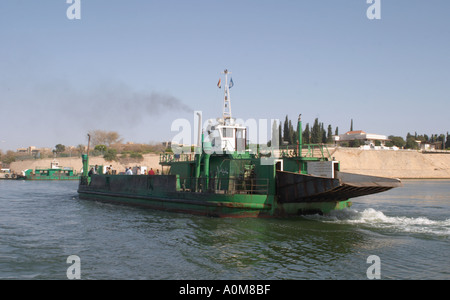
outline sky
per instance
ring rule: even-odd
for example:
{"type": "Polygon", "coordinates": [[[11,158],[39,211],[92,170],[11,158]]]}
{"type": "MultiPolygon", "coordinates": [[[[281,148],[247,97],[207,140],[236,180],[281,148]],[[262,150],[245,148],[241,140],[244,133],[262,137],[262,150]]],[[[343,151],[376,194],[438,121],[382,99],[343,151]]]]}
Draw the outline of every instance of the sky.
{"type": "Polygon", "coordinates": [[[1,0],[0,5],[0,149],[4,151],[29,146],[54,148],[55,144],[72,145],[87,144],[87,132],[94,130],[117,131],[126,142],[147,143],[170,140],[178,133],[170,128],[176,119],[186,119],[194,125],[194,111],[203,111],[203,119],[221,117],[224,91],[216,86],[224,68],[231,71],[234,85],[230,91],[233,117],[243,119],[285,119],[286,115],[295,122],[300,113],[304,123],[313,124],[315,118],[342,133],[347,132],[353,119],[353,129],[373,133],[406,137],[407,132],[422,134],[442,134],[450,130],[450,0],[377,0],[380,4],[378,10],[365,0],[159,0],[79,0],[79,10],[73,11],[72,0],[1,0]],[[379,19],[368,19],[367,10],[379,13],[379,19]],[[72,19],[72,12],[78,12],[81,19],[72,19]]]}

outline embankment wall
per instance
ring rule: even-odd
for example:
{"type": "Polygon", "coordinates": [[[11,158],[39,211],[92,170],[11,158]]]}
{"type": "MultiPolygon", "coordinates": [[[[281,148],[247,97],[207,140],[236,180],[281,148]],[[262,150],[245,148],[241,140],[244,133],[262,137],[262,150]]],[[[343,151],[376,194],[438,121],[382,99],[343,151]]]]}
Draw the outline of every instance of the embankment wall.
{"type": "MultiPolygon", "coordinates": [[[[101,157],[89,157],[89,165],[101,165],[108,166],[112,165],[113,169],[119,172],[125,172],[125,167],[143,166],[147,166],[149,170],[151,168],[156,171],[158,168],[161,172],[161,167],[159,164],[159,155],[151,154],[147,154],[143,155],[144,159],[140,163],[132,162],[123,164],[115,161],[111,162],[107,162],[101,157]]],[[[51,157],[47,159],[28,160],[12,162],[10,167],[14,172],[19,173],[23,170],[30,169],[34,169],[37,167],[51,168],[50,167],[53,160],[51,157]]],[[[70,167],[79,172],[82,170],[82,161],[80,157],[65,157],[63,158],[57,158],[59,165],[65,167],[70,167]]]]}
{"type": "MultiPolygon", "coordinates": [[[[415,151],[400,150],[396,151],[390,150],[363,150],[352,148],[337,148],[335,149],[329,149],[332,156],[341,162],[341,171],[376,176],[395,178],[411,178],[427,179],[425,178],[439,179],[443,178],[450,179],[450,154],[435,153],[433,154],[427,154],[415,151]]],[[[142,165],[155,170],[162,168],[159,164],[159,155],[151,154],[145,154],[142,162],[123,164],[116,162],[106,162],[102,157],[90,157],[90,165],[112,165],[115,170],[124,171],[126,167],[131,167],[137,165],[142,165]]],[[[50,167],[50,164],[53,159],[41,159],[37,160],[32,160],[18,161],[11,164],[11,169],[17,173],[27,169],[34,169],[37,167],[50,167]]],[[[58,161],[61,166],[74,168],[79,172],[82,167],[81,158],[75,157],[70,158],[58,158],[58,161]]]]}
{"type": "Polygon", "coordinates": [[[336,148],[331,155],[341,162],[341,171],[368,175],[394,178],[413,179],[413,178],[422,179],[430,178],[437,179],[441,178],[450,179],[450,153],[422,153],[417,151],[401,150],[396,151],[390,150],[365,150],[346,148],[336,148]]]}

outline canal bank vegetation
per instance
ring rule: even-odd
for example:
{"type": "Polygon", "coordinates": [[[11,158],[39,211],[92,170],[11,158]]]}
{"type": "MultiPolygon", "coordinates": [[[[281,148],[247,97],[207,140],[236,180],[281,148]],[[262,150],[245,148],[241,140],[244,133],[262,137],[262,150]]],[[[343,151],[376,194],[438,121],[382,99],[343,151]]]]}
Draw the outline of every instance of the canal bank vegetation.
{"type": "Polygon", "coordinates": [[[122,163],[120,164],[137,163],[142,162],[144,158],[142,155],[152,153],[159,153],[163,151],[165,147],[161,144],[153,143],[146,144],[129,142],[124,143],[123,140],[117,132],[113,131],[94,130],[89,133],[91,140],[91,149],[93,146],[93,151],[89,151],[90,156],[102,156],[106,161],[110,162],[114,161],[122,163]]]}
{"type": "MultiPolygon", "coordinates": [[[[153,153],[158,154],[165,151],[171,151],[162,143],[142,143],[124,142],[119,133],[114,131],[94,130],[89,132],[91,139],[89,150],[89,155],[93,157],[100,157],[109,162],[132,163],[138,163],[142,161],[144,155],[153,153]]],[[[52,148],[45,148],[35,149],[29,146],[28,151],[14,151],[10,150],[5,152],[0,149],[0,161],[5,167],[15,161],[32,160],[50,158],[78,157],[87,152],[87,145],[81,144],[74,146],[64,145],[59,143],[52,148]]],[[[428,143],[436,145],[436,149],[443,149],[450,150],[450,135],[448,131],[446,134],[419,134],[415,132],[412,134],[408,132],[405,137],[391,135],[387,137],[391,140],[385,143],[387,147],[391,147],[395,146],[401,149],[419,150],[420,143],[428,143]]],[[[303,129],[302,136],[304,144],[321,144],[334,145],[333,136],[339,134],[339,128],[331,125],[327,126],[317,118],[311,126],[309,123],[303,124],[303,129]]],[[[296,147],[298,130],[297,125],[296,119],[293,123],[286,114],[285,122],[274,123],[272,129],[272,136],[278,135],[281,147],[296,147]]],[[[360,147],[362,142],[355,140],[340,146],[355,148],[360,147]]],[[[349,131],[353,131],[353,120],[351,120],[349,131]]]]}
{"type": "MultiPolygon", "coordinates": [[[[115,131],[94,130],[89,132],[91,139],[89,147],[89,156],[102,158],[106,161],[111,162],[115,161],[122,164],[135,163],[142,162],[145,154],[158,154],[164,151],[166,147],[161,143],[143,143],[123,142],[123,138],[115,131]]],[[[34,147],[29,147],[27,151],[20,152],[11,150],[4,153],[0,150],[0,160],[4,165],[8,165],[14,162],[29,160],[35,160],[53,158],[64,158],[79,157],[88,151],[88,145],[80,144],[76,146],[68,146],[60,143],[51,148],[46,148],[34,149],[34,147]]]]}
{"type": "MultiPolygon", "coordinates": [[[[391,147],[395,146],[401,149],[405,149],[420,150],[420,144],[427,143],[436,145],[436,149],[443,149],[450,150],[450,135],[447,130],[446,134],[418,134],[415,131],[412,135],[409,131],[405,137],[390,135],[387,137],[391,140],[386,142],[386,147],[391,147]]],[[[309,123],[303,124],[302,140],[304,144],[334,144],[333,136],[339,135],[339,128],[331,125],[325,126],[317,117],[311,126],[309,123]]],[[[293,124],[297,124],[297,121],[293,122],[286,116],[285,121],[272,128],[272,134],[278,131],[278,137],[281,145],[290,146],[296,146],[297,142],[296,138],[298,133],[298,128],[294,129],[293,124]]],[[[354,148],[359,147],[365,143],[359,140],[342,143],[341,146],[354,148]]],[[[353,131],[353,118],[350,122],[350,126],[348,131],[353,131]]],[[[376,142],[375,146],[379,146],[379,142],[376,142]]]]}

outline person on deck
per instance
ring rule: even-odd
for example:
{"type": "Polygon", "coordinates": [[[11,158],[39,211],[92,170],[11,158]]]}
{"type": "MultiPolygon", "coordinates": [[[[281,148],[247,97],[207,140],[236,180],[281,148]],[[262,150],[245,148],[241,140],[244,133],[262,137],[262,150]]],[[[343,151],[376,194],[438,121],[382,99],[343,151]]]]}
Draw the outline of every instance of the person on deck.
{"type": "Polygon", "coordinates": [[[126,175],[133,175],[133,173],[131,169],[132,168],[127,168],[126,173],[126,175]]]}

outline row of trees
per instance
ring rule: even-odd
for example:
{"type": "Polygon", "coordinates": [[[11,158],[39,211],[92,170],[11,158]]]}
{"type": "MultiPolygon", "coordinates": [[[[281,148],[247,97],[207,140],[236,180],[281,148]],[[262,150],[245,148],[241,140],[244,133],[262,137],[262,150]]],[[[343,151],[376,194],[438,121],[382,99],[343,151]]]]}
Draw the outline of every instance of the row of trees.
{"type": "MultiPolygon", "coordinates": [[[[328,125],[326,130],[323,122],[319,122],[319,118],[316,118],[313,125],[311,127],[308,122],[303,126],[302,139],[304,144],[318,144],[320,143],[329,144],[333,143],[333,134],[332,126],[328,125]]],[[[283,126],[281,123],[277,126],[274,122],[272,129],[272,135],[276,137],[276,132],[278,132],[278,140],[280,141],[280,145],[296,145],[298,137],[298,122],[296,122],[296,127],[295,131],[292,121],[288,119],[287,114],[283,126]]],[[[334,135],[338,135],[338,127],[335,127],[334,135]]]]}
{"type": "Polygon", "coordinates": [[[391,136],[389,137],[396,146],[400,147],[399,144],[403,146],[408,149],[417,149],[418,145],[417,141],[424,142],[434,143],[438,145],[443,149],[450,149],[450,136],[448,131],[446,135],[442,134],[432,134],[429,136],[425,134],[419,136],[416,131],[414,135],[413,135],[408,132],[405,141],[401,137],[397,137],[391,136]]]}
{"type": "Polygon", "coordinates": [[[94,150],[89,154],[98,156],[101,155],[106,161],[119,161],[124,163],[140,161],[143,160],[143,154],[150,153],[157,153],[164,150],[163,144],[147,144],[123,143],[123,140],[117,132],[113,131],[94,130],[94,131],[89,132],[91,146],[94,150]]]}
{"type": "MultiPolygon", "coordinates": [[[[138,162],[143,160],[143,154],[150,153],[157,153],[161,152],[166,148],[161,144],[146,144],[124,143],[122,142],[123,140],[117,132],[113,131],[94,130],[89,132],[90,138],[90,144],[89,155],[94,156],[102,156],[108,161],[119,161],[124,163],[133,162],[138,162]]],[[[75,157],[87,152],[87,145],[80,144],[75,147],[70,147],[62,144],[58,144],[50,151],[37,153],[32,155],[28,154],[23,154],[12,151],[8,151],[4,154],[0,149],[0,161],[6,165],[18,160],[42,158],[61,157],[75,157]]]]}
{"type": "MultiPolygon", "coordinates": [[[[423,142],[435,143],[438,145],[443,145],[439,148],[450,150],[450,138],[449,131],[445,134],[418,135],[416,131],[413,135],[408,132],[405,140],[403,137],[390,135],[392,136],[387,137],[391,140],[385,144],[389,147],[396,146],[400,148],[411,149],[418,149],[419,145],[418,141],[423,142]]],[[[340,130],[336,127],[333,134],[333,128],[331,124],[326,127],[326,130],[323,122],[319,122],[319,118],[316,118],[312,126],[308,123],[302,125],[303,127],[302,139],[304,144],[316,144],[320,143],[327,144],[333,144],[333,135],[338,135],[340,130]]],[[[280,145],[297,145],[298,124],[295,130],[292,122],[287,115],[283,124],[278,124],[278,127],[275,122],[272,129],[272,134],[274,137],[277,131],[280,143],[280,145]]],[[[354,141],[347,144],[350,147],[359,147],[362,143],[358,141],[354,141]]],[[[349,131],[353,131],[353,120],[351,120],[349,131]]]]}
{"type": "Polygon", "coordinates": [[[0,150],[0,161],[4,164],[8,165],[16,160],[16,152],[9,150],[5,153],[4,154],[2,150],[0,150]]]}
{"type": "MultiPolygon", "coordinates": [[[[144,153],[156,153],[164,151],[165,147],[161,144],[144,144],[122,143],[123,140],[117,132],[111,131],[94,130],[90,132],[91,142],[90,155],[97,156],[102,156],[108,161],[119,160],[117,161],[136,160],[141,160],[144,153]]],[[[439,148],[450,150],[450,137],[449,132],[443,134],[419,135],[416,131],[413,135],[407,132],[406,139],[399,136],[389,136],[390,141],[386,143],[386,146],[396,146],[400,148],[411,149],[418,149],[419,145],[418,141],[434,143],[441,145],[439,148]]],[[[331,124],[326,127],[317,117],[311,127],[309,123],[303,126],[302,140],[304,144],[333,144],[333,132],[331,124]]],[[[274,123],[272,129],[272,135],[279,138],[280,145],[297,145],[297,140],[298,126],[293,124],[287,115],[283,124],[278,124],[274,123]]],[[[48,157],[55,156],[63,157],[66,156],[78,156],[87,151],[87,147],[81,144],[76,147],[67,147],[61,144],[57,144],[52,152],[48,157]]],[[[15,161],[20,155],[13,151],[8,151],[4,154],[0,149],[0,161],[7,165],[15,161]]],[[[360,146],[360,142],[356,141],[347,145],[351,147],[356,147],[360,146]]],[[[334,135],[340,134],[337,126],[334,131],[334,135]]],[[[350,131],[353,131],[353,119],[350,125],[350,131]]],[[[44,158],[41,154],[40,158],[44,158]]]]}

